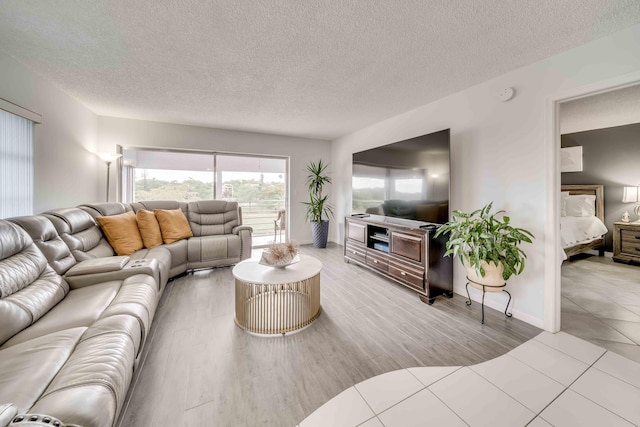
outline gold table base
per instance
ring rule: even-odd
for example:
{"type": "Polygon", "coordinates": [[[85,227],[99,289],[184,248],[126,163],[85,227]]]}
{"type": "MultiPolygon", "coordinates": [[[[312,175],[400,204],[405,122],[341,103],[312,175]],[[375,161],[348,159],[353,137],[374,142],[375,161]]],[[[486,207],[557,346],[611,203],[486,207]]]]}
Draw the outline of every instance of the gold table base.
{"type": "Polygon", "coordinates": [[[235,278],[235,321],[238,326],[251,333],[262,335],[284,334],[299,330],[311,324],[321,314],[320,297],[320,272],[310,278],[290,283],[276,284],[256,284],[235,278]]]}

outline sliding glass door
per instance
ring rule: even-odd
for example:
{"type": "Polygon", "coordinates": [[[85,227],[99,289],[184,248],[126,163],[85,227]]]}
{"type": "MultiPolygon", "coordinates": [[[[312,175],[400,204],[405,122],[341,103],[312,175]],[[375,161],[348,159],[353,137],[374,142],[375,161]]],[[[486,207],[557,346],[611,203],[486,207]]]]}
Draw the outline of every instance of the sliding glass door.
{"type": "Polygon", "coordinates": [[[275,240],[287,238],[286,215],[288,203],[288,158],[277,157],[199,152],[129,148],[123,148],[122,197],[124,202],[155,200],[175,200],[183,202],[212,199],[237,201],[242,209],[243,223],[253,227],[253,246],[263,246],[275,240]]]}
{"type": "Polygon", "coordinates": [[[286,182],[287,170],[287,160],[283,158],[237,155],[217,154],[215,158],[216,180],[216,198],[237,201],[242,208],[243,223],[253,227],[253,234],[254,246],[263,246],[280,237],[280,233],[276,233],[276,222],[279,211],[284,210],[286,214],[287,202],[286,182]]]}

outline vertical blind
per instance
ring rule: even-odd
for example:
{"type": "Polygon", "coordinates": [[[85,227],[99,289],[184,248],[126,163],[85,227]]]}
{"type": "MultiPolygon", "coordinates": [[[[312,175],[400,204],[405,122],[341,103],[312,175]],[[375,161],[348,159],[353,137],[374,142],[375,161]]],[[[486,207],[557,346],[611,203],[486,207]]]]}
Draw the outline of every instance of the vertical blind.
{"type": "Polygon", "coordinates": [[[33,160],[33,136],[34,122],[0,109],[0,218],[7,218],[16,216],[33,214],[33,177],[34,173],[33,160]]]}

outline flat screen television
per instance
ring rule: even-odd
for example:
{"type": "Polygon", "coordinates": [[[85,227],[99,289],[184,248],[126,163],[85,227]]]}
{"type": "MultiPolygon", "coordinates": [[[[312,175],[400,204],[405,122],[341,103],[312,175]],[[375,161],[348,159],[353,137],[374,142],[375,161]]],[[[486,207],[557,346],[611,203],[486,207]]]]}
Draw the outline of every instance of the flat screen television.
{"type": "Polygon", "coordinates": [[[450,129],[445,130],[393,143],[353,154],[352,171],[352,214],[372,214],[441,224],[447,222],[449,218],[450,172],[450,129]]]}

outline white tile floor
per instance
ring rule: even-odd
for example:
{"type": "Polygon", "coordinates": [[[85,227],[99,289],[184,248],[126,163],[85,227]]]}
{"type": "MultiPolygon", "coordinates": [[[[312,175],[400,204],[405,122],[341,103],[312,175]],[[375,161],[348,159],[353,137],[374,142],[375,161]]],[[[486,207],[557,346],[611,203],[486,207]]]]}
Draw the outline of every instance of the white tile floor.
{"type": "Polygon", "coordinates": [[[300,423],[299,427],[333,426],[337,427],[490,426],[569,427],[640,426],[640,364],[563,332],[555,334],[543,332],[532,340],[495,359],[470,367],[418,367],[391,372],[369,379],[346,390],[322,406],[300,423]]]}

